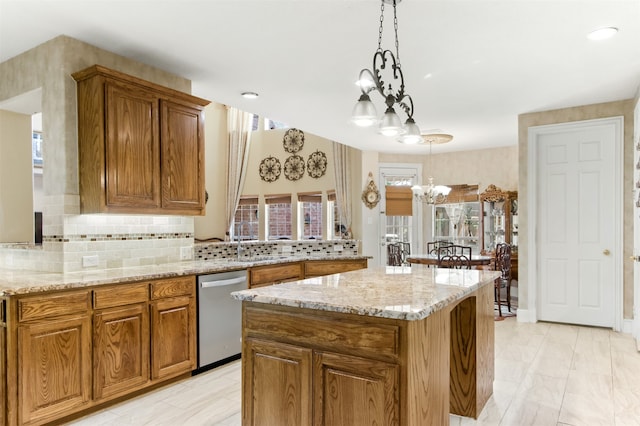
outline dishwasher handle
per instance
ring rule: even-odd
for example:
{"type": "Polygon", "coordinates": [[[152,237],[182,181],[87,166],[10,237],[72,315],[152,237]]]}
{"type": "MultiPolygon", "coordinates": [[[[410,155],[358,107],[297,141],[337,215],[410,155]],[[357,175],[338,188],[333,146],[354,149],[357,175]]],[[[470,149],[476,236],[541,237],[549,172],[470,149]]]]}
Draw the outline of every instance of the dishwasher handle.
{"type": "Polygon", "coordinates": [[[207,281],[203,281],[200,283],[200,287],[203,288],[221,287],[239,284],[246,282],[246,277],[236,277],[236,278],[217,280],[207,281]]]}

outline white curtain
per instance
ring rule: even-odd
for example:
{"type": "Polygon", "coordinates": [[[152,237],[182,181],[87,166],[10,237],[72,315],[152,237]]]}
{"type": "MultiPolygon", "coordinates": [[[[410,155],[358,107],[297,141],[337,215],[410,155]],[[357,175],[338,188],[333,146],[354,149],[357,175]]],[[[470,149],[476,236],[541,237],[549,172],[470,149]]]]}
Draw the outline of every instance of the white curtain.
{"type": "Polygon", "coordinates": [[[352,214],[351,203],[352,197],[351,190],[350,151],[347,146],[333,141],[333,152],[335,176],[336,188],[336,200],[340,214],[340,221],[346,228],[348,237],[352,237],[352,214]]]}
{"type": "Polygon", "coordinates": [[[227,114],[228,144],[228,163],[226,207],[226,230],[230,230],[242,191],[247,171],[251,134],[251,127],[253,114],[242,111],[232,107],[227,107],[227,114]]]}

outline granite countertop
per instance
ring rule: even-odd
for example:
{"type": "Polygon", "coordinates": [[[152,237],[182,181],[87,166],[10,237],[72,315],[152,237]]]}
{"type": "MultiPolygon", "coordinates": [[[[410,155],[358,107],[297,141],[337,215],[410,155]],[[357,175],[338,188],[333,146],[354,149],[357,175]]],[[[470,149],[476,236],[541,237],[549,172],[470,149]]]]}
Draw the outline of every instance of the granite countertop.
{"type": "Polygon", "coordinates": [[[419,320],[486,285],[492,285],[494,280],[501,273],[494,271],[428,268],[421,265],[410,267],[377,267],[263,287],[235,292],[231,296],[239,300],[320,310],[405,320],[419,320]]]}
{"type": "Polygon", "coordinates": [[[56,273],[0,268],[0,297],[40,292],[78,288],[98,285],[130,282],[151,279],[167,278],[188,275],[196,275],[245,269],[255,266],[313,260],[368,259],[370,256],[352,256],[340,255],[338,256],[302,256],[289,257],[277,256],[273,257],[268,256],[239,261],[232,258],[228,259],[185,261],[172,263],[123,268],[103,269],[87,269],[79,272],[61,273],[56,273]]]}

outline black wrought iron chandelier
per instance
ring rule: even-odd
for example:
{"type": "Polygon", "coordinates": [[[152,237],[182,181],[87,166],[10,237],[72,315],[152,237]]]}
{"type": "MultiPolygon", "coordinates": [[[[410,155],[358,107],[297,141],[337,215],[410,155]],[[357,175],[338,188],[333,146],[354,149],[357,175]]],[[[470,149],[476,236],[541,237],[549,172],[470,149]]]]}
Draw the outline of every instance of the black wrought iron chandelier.
{"type": "Polygon", "coordinates": [[[397,137],[400,142],[410,144],[423,143],[419,128],[413,118],[413,101],[410,95],[405,92],[404,79],[400,61],[398,35],[398,25],[396,11],[396,5],[402,0],[381,0],[381,9],[378,42],[378,47],[373,57],[373,70],[363,69],[360,73],[358,82],[362,93],[353,110],[351,121],[359,126],[367,127],[379,122],[378,132],[384,136],[397,137]],[[393,4],[394,29],[395,37],[395,54],[390,50],[381,48],[382,42],[385,4],[393,4]],[[375,90],[382,96],[387,107],[383,116],[379,120],[376,109],[368,94],[375,90]],[[391,82],[385,82],[381,72],[391,66],[391,74],[394,83],[399,83],[399,87],[395,90],[391,82]],[[399,107],[408,115],[404,125],[395,110],[395,106],[399,107]]]}

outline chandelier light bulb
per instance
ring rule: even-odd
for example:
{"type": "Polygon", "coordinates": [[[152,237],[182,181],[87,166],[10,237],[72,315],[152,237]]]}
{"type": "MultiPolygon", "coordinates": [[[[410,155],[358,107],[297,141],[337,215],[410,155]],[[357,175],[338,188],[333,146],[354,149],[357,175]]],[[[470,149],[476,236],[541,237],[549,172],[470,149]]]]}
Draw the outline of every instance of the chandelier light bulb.
{"type": "Polygon", "coordinates": [[[405,133],[398,138],[398,142],[405,144],[420,144],[424,143],[424,139],[421,135],[420,129],[412,118],[408,118],[404,125],[404,131],[405,133]]]}

